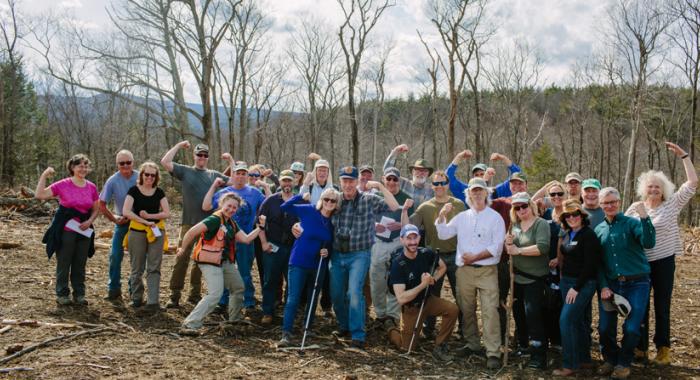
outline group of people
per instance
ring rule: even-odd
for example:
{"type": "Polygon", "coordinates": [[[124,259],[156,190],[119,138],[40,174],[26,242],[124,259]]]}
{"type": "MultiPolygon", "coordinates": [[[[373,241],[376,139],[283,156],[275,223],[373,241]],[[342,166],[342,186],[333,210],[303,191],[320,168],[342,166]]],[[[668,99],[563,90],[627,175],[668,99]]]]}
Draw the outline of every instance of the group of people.
{"type": "MultiPolygon", "coordinates": [[[[509,170],[507,181],[492,186],[495,170],[480,162],[471,168],[469,181],[457,178],[458,166],[474,156],[468,149],[459,153],[445,171],[435,170],[422,158],[409,167],[410,179],[401,175],[395,160],[409,148],[403,144],[393,148],[384,165],[380,182],[371,166],[342,166],[338,171],[338,185],[334,185],[330,163],[314,153],[309,156],[314,168],[306,173],[304,162],[295,162],[277,174],[262,165],[249,166],[226,153],[221,156],[229,165],[223,173],[208,168],[210,148],[202,143],[193,147],[193,166],[173,162],[179,150],[192,148],[188,141],[179,142],[164,155],[160,165],[181,183],[182,216],[177,257],[169,282],[170,297],[166,307],[179,308],[188,271],[191,279],[187,301],[196,306],[182,323],[181,334],[198,334],[206,317],[218,307],[227,313],[229,321],[237,321],[257,304],[252,269],[256,261],[261,286],[263,325],[272,325],[278,305],[284,304],[280,347],[292,344],[298,310],[304,306],[303,336],[311,335],[318,299],[326,316],[334,313],[337,324],[335,335],[357,350],[365,350],[369,302],[373,306],[376,322],[383,325],[390,341],[400,349],[412,351],[422,336],[436,340],[432,355],[439,360],[485,354],[487,368],[498,368],[508,335],[508,311],[512,310],[516,340],[513,353],[529,356],[529,367],[546,369],[548,347],[561,346],[562,366],[553,373],[564,377],[591,367],[592,298],[598,294],[600,345],[604,363],[596,369],[599,374],[627,379],[633,359],[647,359],[650,292],[654,293],[656,364],[670,364],[670,312],[676,256],[682,252],[678,221],[680,212],[697,191],[698,177],[687,153],[675,143],[665,144],[684,164],[687,180],[678,190],[662,172],[650,170],[639,177],[637,187],[638,200],[623,213],[620,192],[595,180],[570,172],[562,182],[552,181],[531,195],[526,174],[506,156],[494,152],[489,160],[503,162],[509,170]],[[446,344],[456,328],[464,346],[451,352],[446,344]],[[448,279],[455,303],[440,298],[444,277],[448,279]],[[621,347],[616,339],[618,316],[624,321],[621,347]],[[478,296],[482,330],[476,318],[478,296]],[[208,293],[202,298],[202,276],[208,293]],[[436,317],[442,320],[436,334],[436,317]]],[[[56,253],[56,298],[59,305],[85,304],[85,266],[94,249],[93,221],[101,214],[115,224],[109,261],[108,300],[121,300],[121,266],[125,249],[130,256],[129,297],[132,307],[160,311],[160,273],[163,251],[169,246],[165,222],[171,215],[166,193],[159,187],[160,168],[150,160],[134,170],[134,155],[124,149],[116,154],[117,172],[107,180],[101,192],[87,179],[91,161],[83,154],[73,156],[65,165],[70,176],[46,186],[54,170],[48,167],[38,179],[36,198],[58,198],[59,207],[44,239],[49,257],[56,253]]]]}

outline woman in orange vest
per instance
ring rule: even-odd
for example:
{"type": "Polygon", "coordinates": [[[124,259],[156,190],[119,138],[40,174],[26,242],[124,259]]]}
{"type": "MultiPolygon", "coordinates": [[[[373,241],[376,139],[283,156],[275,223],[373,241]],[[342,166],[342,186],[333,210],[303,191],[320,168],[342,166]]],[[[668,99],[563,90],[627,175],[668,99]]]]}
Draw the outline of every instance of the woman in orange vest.
{"type": "Polygon", "coordinates": [[[204,318],[214,310],[226,287],[229,291],[229,302],[228,307],[229,321],[235,321],[240,319],[240,312],[243,301],[244,284],[238,270],[234,264],[236,242],[247,244],[253,242],[265,225],[265,216],[260,216],[258,226],[248,234],[242,231],[232,218],[243,201],[236,193],[227,193],[219,199],[219,209],[210,216],[194,226],[184,235],[181,246],[178,250],[178,255],[183,255],[192,242],[199,236],[197,246],[193,249],[192,258],[199,267],[204,277],[208,291],[183,322],[180,333],[187,335],[196,335],[203,324],[204,318]]]}

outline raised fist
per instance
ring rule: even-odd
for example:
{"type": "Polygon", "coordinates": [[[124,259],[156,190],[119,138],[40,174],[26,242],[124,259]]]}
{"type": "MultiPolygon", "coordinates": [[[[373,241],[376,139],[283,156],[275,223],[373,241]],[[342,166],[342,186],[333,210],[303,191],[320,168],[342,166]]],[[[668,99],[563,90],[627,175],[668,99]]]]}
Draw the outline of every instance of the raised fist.
{"type": "Polygon", "coordinates": [[[408,152],[409,149],[407,145],[406,144],[402,144],[395,147],[394,150],[397,153],[401,153],[408,152]]]}
{"type": "Polygon", "coordinates": [[[184,140],[177,144],[181,147],[180,148],[186,149],[190,149],[191,145],[189,141],[188,140],[184,140]]]}
{"type": "Polygon", "coordinates": [[[313,161],[320,160],[321,158],[322,157],[318,154],[313,152],[306,157],[310,160],[313,161]]]}
{"type": "Polygon", "coordinates": [[[43,177],[50,177],[54,175],[55,173],[55,171],[53,167],[47,167],[42,174],[43,177]]]}

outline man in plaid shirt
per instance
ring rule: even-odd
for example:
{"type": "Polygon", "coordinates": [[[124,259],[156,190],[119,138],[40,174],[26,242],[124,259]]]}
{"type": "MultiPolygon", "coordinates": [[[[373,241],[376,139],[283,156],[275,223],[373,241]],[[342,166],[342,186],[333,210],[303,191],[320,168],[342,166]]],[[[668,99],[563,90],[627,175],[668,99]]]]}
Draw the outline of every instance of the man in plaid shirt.
{"type": "Polygon", "coordinates": [[[339,329],[335,334],[342,337],[351,336],[353,349],[364,350],[365,332],[365,298],[362,290],[370,264],[371,248],[374,243],[375,225],[376,216],[389,210],[394,211],[401,208],[393,195],[381,182],[369,181],[366,187],[377,189],[383,193],[383,198],[368,192],[362,193],[357,191],[358,171],[355,166],[347,166],[340,169],[339,175],[343,194],[341,210],[333,215],[332,222],[335,230],[330,266],[331,295],[339,329]]]}

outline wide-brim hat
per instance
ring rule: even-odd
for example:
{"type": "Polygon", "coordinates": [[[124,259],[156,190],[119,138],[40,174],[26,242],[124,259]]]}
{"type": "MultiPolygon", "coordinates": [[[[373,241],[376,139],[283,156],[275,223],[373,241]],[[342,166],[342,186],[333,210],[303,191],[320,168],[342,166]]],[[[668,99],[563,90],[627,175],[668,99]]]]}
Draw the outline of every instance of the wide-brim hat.
{"type": "Polygon", "coordinates": [[[601,304],[605,311],[617,311],[623,318],[627,318],[631,312],[632,308],[628,300],[622,296],[616,293],[613,293],[613,297],[609,299],[601,299],[601,304]]]}
{"type": "Polygon", "coordinates": [[[426,169],[429,171],[429,175],[431,175],[434,170],[434,168],[429,165],[427,160],[423,159],[417,159],[413,165],[409,166],[409,170],[420,169],[426,169]]]}
{"type": "Polygon", "coordinates": [[[565,219],[565,215],[574,213],[578,211],[583,219],[587,218],[588,214],[582,207],[580,203],[577,199],[569,199],[564,201],[563,206],[562,204],[563,209],[559,216],[560,223],[564,224],[565,219]]]}

